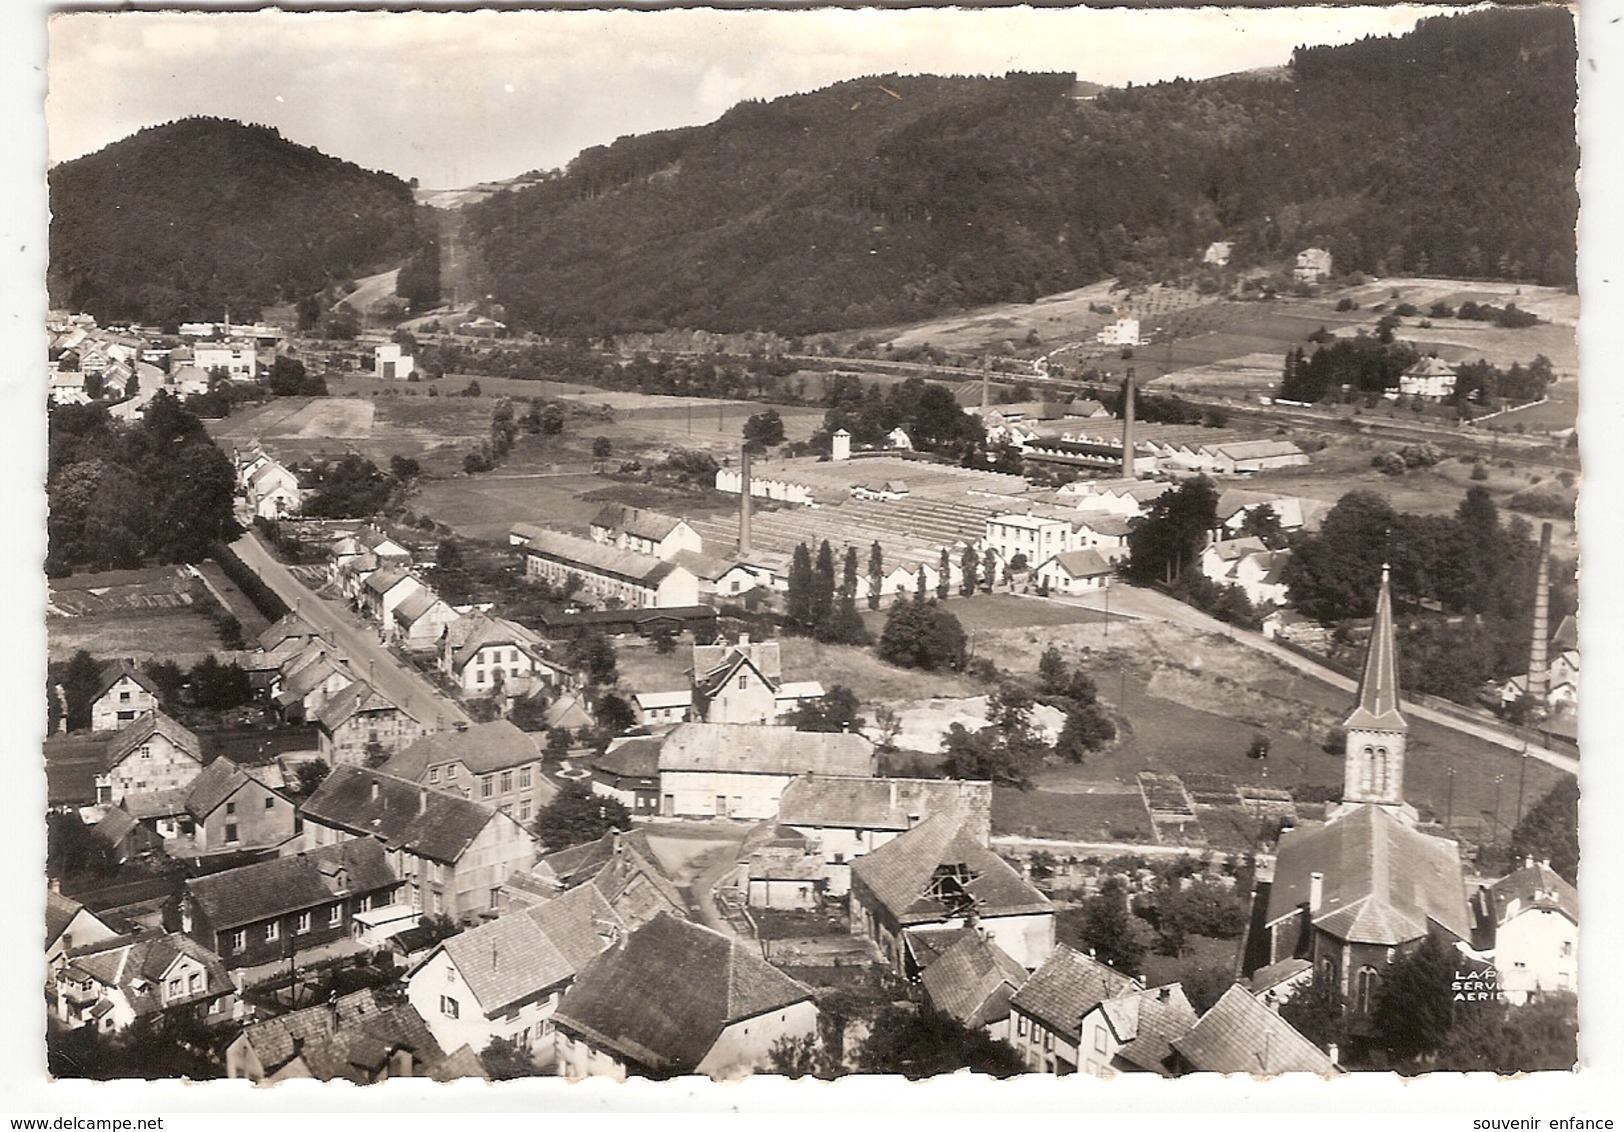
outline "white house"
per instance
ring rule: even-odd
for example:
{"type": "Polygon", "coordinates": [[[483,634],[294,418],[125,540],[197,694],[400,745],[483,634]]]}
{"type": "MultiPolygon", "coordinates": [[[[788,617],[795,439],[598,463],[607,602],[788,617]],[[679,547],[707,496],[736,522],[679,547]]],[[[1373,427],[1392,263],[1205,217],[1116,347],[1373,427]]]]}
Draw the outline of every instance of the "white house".
{"type": "Polygon", "coordinates": [[[1001,564],[1008,566],[1018,557],[1024,558],[1027,568],[1034,568],[1056,555],[1071,549],[1072,522],[1063,517],[1010,513],[988,516],[981,546],[994,550],[1001,564]]]}
{"type": "Polygon", "coordinates": [[[1522,868],[1494,884],[1486,893],[1480,893],[1480,915],[1487,914],[1493,926],[1493,952],[1501,996],[1513,1004],[1524,1004],[1544,992],[1578,993],[1578,891],[1550,867],[1548,862],[1529,859],[1522,868]]]}
{"type": "Polygon", "coordinates": [[[159,707],[157,686],[126,660],[111,660],[101,666],[97,689],[92,698],[90,723],[92,731],[107,731],[121,728],[159,707]]]}
{"type": "Polygon", "coordinates": [[[696,723],[681,723],[665,737],[658,759],[663,817],[730,817],[759,820],[777,816],[782,793],[793,779],[808,773],[872,777],[876,765],[873,743],[858,734],[803,732],[773,725],[696,723]]]}
{"type": "Polygon", "coordinates": [[[186,1013],[208,1024],[230,1022],[237,1008],[234,986],[220,959],[202,945],[180,933],[119,936],[70,950],[56,972],[57,1020],[71,1028],[90,1026],[103,1035],[123,1030],[139,1018],[186,1013]]]}
{"type": "Polygon", "coordinates": [[[455,1049],[465,1044],[478,1053],[497,1038],[509,1040],[526,1052],[552,1047],[552,1016],[576,975],[606,950],[621,942],[628,928],[594,885],[585,883],[538,904],[530,905],[441,941],[407,976],[406,996],[442,1047],[455,1049]]]}
{"type": "Polygon", "coordinates": [[[1332,275],[1333,258],[1330,252],[1322,248],[1311,247],[1302,251],[1297,255],[1293,275],[1297,282],[1315,283],[1328,278],[1332,275]]]}
{"type": "Polygon", "coordinates": [[[408,378],[415,372],[415,362],[412,356],[404,353],[401,345],[393,342],[377,346],[374,351],[374,375],[387,380],[403,380],[408,378]]]}
{"type": "Polygon", "coordinates": [[[276,461],[267,459],[246,477],[245,493],[250,507],[256,516],[268,519],[276,519],[288,514],[295,514],[302,508],[304,494],[298,479],[292,471],[276,461]]]}
{"type": "Polygon", "coordinates": [[[683,519],[651,511],[614,504],[603,506],[589,523],[589,535],[593,542],[670,561],[682,550],[699,555],[703,549],[703,541],[698,532],[683,519]]]}
{"type": "Polygon", "coordinates": [[[1030,1071],[1066,1075],[1080,1070],[1097,1074],[1109,1065],[1109,1050],[1092,1051],[1092,1043],[1084,1047],[1083,1020],[1104,1001],[1134,994],[1144,988],[1136,978],[1063,944],[1057,945],[1011,999],[1011,1043],[1030,1071]],[[1084,1057],[1085,1047],[1094,1054],[1093,1058],[1084,1057]]]}
{"type": "Polygon", "coordinates": [[[1140,342],[1140,320],[1132,317],[1122,317],[1101,329],[1096,336],[1096,342],[1109,346],[1137,346],[1140,342]]]}
{"type": "Polygon", "coordinates": [[[1050,594],[1068,595],[1089,592],[1108,588],[1116,567],[1093,549],[1080,549],[1052,556],[1040,564],[1037,570],[1037,578],[1040,586],[1046,585],[1050,594]]]}
{"type": "Polygon", "coordinates": [[[213,343],[198,342],[193,348],[193,366],[212,376],[222,371],[230,380],[243,382],[255,380],[257,373],[257,354],[253,344],[223,342],[213,343]]]}
{"type": "Polygon", "coordinates": [[[478,610],[473,610],[447,625],[440,640],[439,670],[467,695],[480,696],[492,694],[499,688],[508,696],[526,694],[541,685],[558,686],[568,682],[568,673],[547,659],[538,634],[519,623],[478,610]]]}
{"type": "Polygon", "coordinates": [[[1459,376],[1455,369],[1435,356],[1423,357],[1400,375],[1398,392],[1402,395],[1435,401],[1441,400],[1453,394],[1459,376]]]}

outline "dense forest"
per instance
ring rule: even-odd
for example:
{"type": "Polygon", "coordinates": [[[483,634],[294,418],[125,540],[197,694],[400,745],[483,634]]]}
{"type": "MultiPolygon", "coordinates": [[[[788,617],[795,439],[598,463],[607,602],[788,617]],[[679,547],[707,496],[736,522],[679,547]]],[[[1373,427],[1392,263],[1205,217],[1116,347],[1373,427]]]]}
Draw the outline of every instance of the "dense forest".
{"type": "Polygon", "coordinates": [[[1287,81],[1254,75],[1113,89],[1080,100],[1070,75],[1012,75],[1002,79],[880,76],[844,82],[815,93],[739,104],[712,125],[627,138],[585,151],[564,171],[524,190],[500,194],[470,209],[469,230],[491,273],[490,287],[516,322],[545,333],[594,333],[676,326],[800,333],[909,320],[979,303],[1027,299],[1113,275],[1131,282],[1166,276],[1197,260],[1209,240],[1234,241],[1234,265],[1278,264],[1310,242],[1330,249],[1339,271],[1500,277],[1567,286],[1575,279],[1575,39],[1570,13],[1542,7],[1426,19],[1409,35],[1295,52],[1287,81]]]}
{"type": "Polygon", "coordinates": [[[390,174],[369,171],[283,139],[275,129],[212,118],[191,118],[144,130],[90,155],[55,167],[49,173],[51,220],[48,280],[52,306],[90,312],[103,322],[127,319],[161,323],[231,312],[233,318],[254,318],[262,306],[311,296],[333,280],[392,265],[419,245],[410,187],[390,174]]]}
{"type": "Polygon", "coordinates": [[[79,570],[127,569],[154,563],[197,562],[208,554],[214,541],[234,538],[238,530],[233,518],[233,476],[230,461],[208,437],[200,421],[162,390],[151,400],[139,424],[115,423],[102,405],[57,406],[49,417],[47,494],[49,500],[47,574],[58,577],[79,570]]]}

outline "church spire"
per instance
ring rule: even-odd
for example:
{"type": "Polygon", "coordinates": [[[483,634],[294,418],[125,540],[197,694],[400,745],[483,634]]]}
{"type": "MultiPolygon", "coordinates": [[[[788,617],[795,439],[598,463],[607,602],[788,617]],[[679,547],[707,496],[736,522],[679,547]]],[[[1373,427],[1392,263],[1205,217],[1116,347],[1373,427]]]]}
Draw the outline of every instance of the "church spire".
{"type": "Polygon", "coordinates": [[[1399,710],[1399,690],[1388,564],[1383,563],[1382,577],[1355,709],[1345,722],[1344,728],[1348,730],[1407,731],[1407,724],[1399,710]]]}

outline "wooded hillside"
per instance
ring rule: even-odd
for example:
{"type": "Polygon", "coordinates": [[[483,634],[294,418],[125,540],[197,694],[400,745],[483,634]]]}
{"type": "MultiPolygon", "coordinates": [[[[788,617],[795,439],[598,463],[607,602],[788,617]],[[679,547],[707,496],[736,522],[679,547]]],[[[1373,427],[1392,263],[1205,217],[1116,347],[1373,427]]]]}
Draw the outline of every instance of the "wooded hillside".
{"type": "Polygon", "coordinates": [[[1233,240],[1237,265],[1278,262],[1311,243],[1330,249],[1339,271],[1446,274],[1571,284],[1575,273],[1575,46],[1572,16],[1560,9],[1512,9],[1427,20],[1408,36],[1296,51],[1288,78],[1248,76],[1112,90],[1078,99],[1073,75],[1012,75],[1002,79],[880,76],[848,81],[814,93],[738,105],[712,125],[630,138],[583,152],[562,174],[473,207],[469,231],[491,271],[490,289],[516,322],[546,333],[593,333],[674,326],[803,333],[916,319],[980,303],[1028,299],[1114,275],[1133,282],[1187,270],[1211,240],[1233,240]]]}
{"type": "Polygon", "coordinates": [[[369,171],[283,139],[276,129],[211,118],[191,118],[144,130],[93,154],[55,167],[49,174],[51,220],[48,280],[51,306],[92,313],[100,320],[131,319],[156,322],[220,315],[229,306],[233,318],[253,318],[262,305],[307,297],[332,281],[397,262],[414,246],[414,210],[409,186],[390,174],[369,171]]]}

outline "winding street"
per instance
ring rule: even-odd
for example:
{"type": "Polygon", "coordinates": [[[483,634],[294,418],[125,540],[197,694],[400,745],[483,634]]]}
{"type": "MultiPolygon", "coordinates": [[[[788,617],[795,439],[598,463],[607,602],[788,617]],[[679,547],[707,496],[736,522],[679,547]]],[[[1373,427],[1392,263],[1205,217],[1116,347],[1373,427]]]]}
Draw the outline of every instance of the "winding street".
{"type": "Polygon", "coordinates": [[[389,651],[378,639],[376,630],[340,604],[317,596],[270,553],[252,530],[231,545],[240,558],[302,619],[348,657],[354,671],[420,723],[435,730],[445,730],[460,722],[474,722],[455,702],[389,651]]]}

